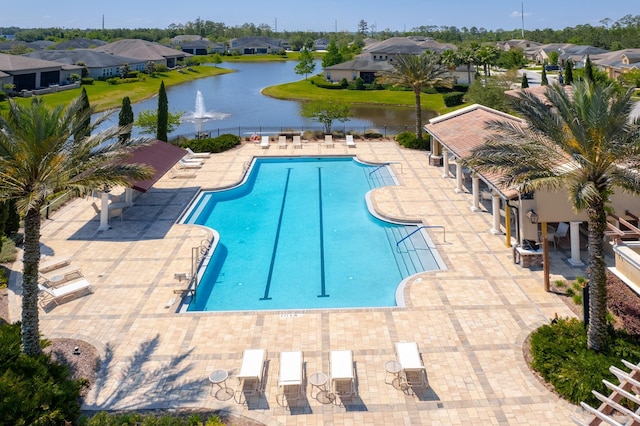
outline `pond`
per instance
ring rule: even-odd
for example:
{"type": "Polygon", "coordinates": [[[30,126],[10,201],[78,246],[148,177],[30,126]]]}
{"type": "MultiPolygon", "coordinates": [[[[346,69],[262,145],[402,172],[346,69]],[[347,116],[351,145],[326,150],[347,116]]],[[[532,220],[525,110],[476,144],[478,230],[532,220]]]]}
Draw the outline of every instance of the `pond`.
{"type": "MultiPolygon", "coordinates": [[[[200,131],[210,133],[214,136],[221,133],[250,134],[255,131],[266,133],[283,129],[318,128],[319,124],[300,115],[300,102],[275,99],[261,94],[262,89],[269,86],[300,80],[301,76],[295,73],[296,60],[295,61],[222,63],[220,67],[231,69],[236,72],[196,80],[176,86],[168,87],[167,92],[170,111],[192,115],[196,109],[196,96],[200,91],[205,110],[212,118],[205,120],[185,120],[169,137],[183,135],[190,137],[195,133],[200,131]]],[[[411,131],[415,128],[414,108],[381,106],[353,105],[351,109],[352,118],[346,123],[334,122],[334,130],[352,130],[360,132],[374,128],[381,131],[386,128],[405,126],[411,131]]],[[[157,109],[157,97],[132,105],[135,116],[141,111],[157,109]]],[[[422,112],[424,122],[436,115],[434,111],[427,110],[422,112]]],[[[115,114],[107,125],[117,125],[118,118],[115,114]]],[[[322,70],[320,61],[316,61],[316,70],[322,70]]]]}

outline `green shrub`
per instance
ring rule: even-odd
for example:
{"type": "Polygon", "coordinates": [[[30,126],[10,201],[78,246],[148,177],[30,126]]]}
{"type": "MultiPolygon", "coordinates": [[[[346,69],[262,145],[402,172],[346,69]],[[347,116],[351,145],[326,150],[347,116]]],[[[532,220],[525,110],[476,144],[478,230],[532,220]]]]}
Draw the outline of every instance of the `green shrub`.
{"type": "Polygon", "coordinates": [[[422,89],[422,93],[429,94],[437,94],[438,92],[438,90],[436,88],[432,87],[425,87],[422,89]]]}
{"type": "Polygon", "coordinates": [[[0,250],[0,263],[10,263],[16,261],[17,254],[15,242],[11,239],[4,236],[2,236],[2,246],[0,250]]]}
{"type": "MultiPolygon", "coordinates": [[[[78,419],[80,412],[80,399],[81,381],[71,379],[71,374],[66,366],[52,361],[48,355],[43,355],[32,357],[20,353],[21,343],[20,323],[0,325],[0,396],[0,413],[2,413],[2,424],[11,425],[62,425],[68,422],[73,425],[78,419]]],[[[42,346],[47,346],[45,341],[42,346]]]]}
{"type": "Polygon", "coordinates": [[[395,138],[398,143],[405,148],[421,150],[430,150],[430,139],[428,135],[423,135],[423,139],[418,139],[415,133],[411,132],[403,132],[398,134],[397,134],[395,138]]]}
{"type": "Polygon", "coordinates": [[[364,90],[365,88],[365,84],[363,79],[359,77],[355,80],[355,89],[358,90],[364,90]]]}
{"type": "Polygon", "coordinates": [[[463,103],[464,96],[465,94],[461,92],[453,92],[449,93],[442,94],[444,102],[447,107],[453,107],[459,105],[463,103]]]}
{"type": "Polygon", "coordinates": [[[466,93],[469,89],[469,85],[467,84],[454,84],[452,87],[452,91],[455,92],[461,92],[466,93]]]}
{"type": "Polygon", "coordinates": [[[83,77],[81,80],[81,85],[93,85],[94,81],[94,79],[90,77],[83,77]]]}
{"type": "Polygon", "coordinates": [[[0,92],[0,102],[4,101],[4,99],[5,101],[7,96],[5,92],[1,91],[0,92]]]}
{"type": "Polygon", "coordinates": [[[348,88],[349,84],[346,78],[342,78],[344,79],[341,79],[339,85],[340,83],[341,88],[345,89],[348,88]]]}
{"type": "Polygon", "coordinates": [[[6,269],[2,267],[0,267],[0,289],[5,288],[8,286],[8,274],[6,273],[6,269]]]}
{"type": "Polygon", "coordinates": [[[200,414],[193,414],[186,416],[178,414],[174,415],[161,415],[133,413],[127,413],[109,414],[104,412],[100,412],[90,417],[82,417],[79,424],[82,426],[143,426],[221,426],[225,425],[217,415],[204,416],[200,414]]]}
{"type": "Polygon", "coordinates": [[[616,378],[608,371],[611,364],[624,369],[621,359],[623,358],[635,364],[640,360],[640,347],[626,332],[609,329],[610,347],[606,353],[599,353],[587,348],[587,337],[585,328],[582,322],[574,318],[561,318],[548,325],[542,326],[531,335],[532,368],[541,374],[545,381],[553,385],[555,389],[562,397],[575,404],[583,401],[593,406],[598,406],[599,402],[591,392],[592,389],[604,394],[609,393],[602,381],[604,379],[617,384],[616,378]]]}
{"type": "Polygon", "coordinates": [[[120,80],[119,78],[113,77],[111,78],[109,78],[105,81],[110,85],[115,85],[119,84],[120,80]]]}
{"type": "Polygon", "coordinates": [[[226,151],[240,144],[241,139],[237,136],[232,134],[224,134],[214,138],[210,138],[194,139],[186,141],[182,145],[183,148],[189,148],[196,152],[208,152],[217,153],[226,151]]]}
{"type": "Polygon", "coordinates": [[[168,67],[164,64],[155,64],[154,72],[161,73],[166,72],[168,71],[168,67]]]}

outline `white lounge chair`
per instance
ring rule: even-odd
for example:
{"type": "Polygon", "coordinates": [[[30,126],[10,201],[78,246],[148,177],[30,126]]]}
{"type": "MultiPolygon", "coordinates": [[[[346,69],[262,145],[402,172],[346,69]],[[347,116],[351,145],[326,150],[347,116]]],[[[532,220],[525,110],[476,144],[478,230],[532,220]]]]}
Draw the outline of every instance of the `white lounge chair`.
{"type": "Polygon", "coordinates": [[[298,135],[294,135],[293,138],[293,145],[292,143],[293,148],[302,148],[301,138],[302,137],[298,135]]]}
{"type": "Polygon", "coordinates": [[[324,143],[325,147],[334,147],[334,143],[333,140],[332,135],[325,135],[324,143]]]}
{"type": "Polygon", "coordinates": [[[66,257],[45,257],[40,261],[39,266],[39,273],[45,273],[70,265],[70,258],[66,257]]]}
{"type": "Polygon", "coordinates": [[[212,155],[211,154],[210,152],[195,152],[189,148],[187,146],[186,150],[190,158],[208,158],[212,155]]]}
{"type": "Polygon", "coordinates": [[[340,350],[338,351],[331,351],[330,356],[330,384],[332,392],[336,395],[341,396],[352,396],[355,392],[355,380],[353,360],[353,355],[351,350],[340,350]]]}
{"type": "Polygon", "coordinates": [[[180,160],[182,161],[190,163],[194,163],[203,164],[203,160],[204,159],[191,157],[187,154],[180,160]]]}
{"type": "Polygon", "coordinates": [[[90,284],[85,278],[74,281],[72,281],[63,286],[55,288],[49,288],[39,284],[38,287],[40,291],[39,296],[40,302],[43,307],[52,301],[59,305],[60,300],[64,299],[65,297],[73,295],[82,291],[88,291],[88,294],[93,292],[90,284]]]}
{"type": "Polygon", "coordinates": [[[346,135],[346,146],[350,147],[354,147],[356,146],[353,138],[353,135],[346,135]]]}
{"type": "Polygon", "coordinates": [[[70,265],[44,273],[40,272],[39,276],[45,286],[52,288],[58,287],[70,281],[83,277],[82,271],[79,267],[70,265]]]}
{"type": "Polygon", "coordinates": [[[184,159],[180,159],[176,165],[179,169],[188,169],[201,168],[203,164],[201,163],[203,162],[196,162],[184,161],[184,159]]]}
{"type": "Polygon", "coordinates": [[[303,353],[300,351],[293,351],[289,352],[280,352],[280,367],[278,387],[278,394],[281,401],[276,400],[280,405],[284,406],[288,405],[288,392],[289,388],[296,388],[296,392],[292,399],[297,401],[301,395],[302,397],[303,363],[303,353]]]}
{"type": "Polygon", "coordinates": [[[409,386],[425,386],[427,382],[426,379],[426,370],[420,355],[417,343],[415,342],[398,342],[396,345],[396,354],[398,362],[401,364],[406,381],[409,386]]]}
{"type": "Polygon", "coordinates": [[[260,145],[262,149],[270,148],[269,147],[269,136],[262,136],[260,145]]]}
{"type": "Polygon", "coordinates": [[[278,147],[281,148],[287,148],[286,136],[284,136],[280,135],[278,141],[278,147]]]}
{"type": "Polygon", "coordinates": [[[254,395],[262,392],[262,379],[266,354],[266,350],[262,349],[248,349],[243,352],[243,358],[240,371],[237,376],[238,382],[238,389],[240,394],[238,402],[242,402],[242,394],[249,395],[254,395]],[[252,385],[247,388],[247,384],[252,385]]]}

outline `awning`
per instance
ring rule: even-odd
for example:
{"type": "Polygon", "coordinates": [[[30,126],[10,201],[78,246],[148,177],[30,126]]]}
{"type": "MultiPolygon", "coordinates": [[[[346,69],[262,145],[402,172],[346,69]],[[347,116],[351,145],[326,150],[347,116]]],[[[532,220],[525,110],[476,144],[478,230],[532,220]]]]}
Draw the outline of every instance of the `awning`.
{"type": "Polygon", "coordinates": [[[154,175],[147,180],[133,181],[130,187],[143,193],[147,191],[182,158],[186,155],[186,151],[174,145],[156,139],[149,145],[140,147],[135,150],[129,160],[125,161],[129,164],[137,163],[151,165],[155,171],[154,175]]]}

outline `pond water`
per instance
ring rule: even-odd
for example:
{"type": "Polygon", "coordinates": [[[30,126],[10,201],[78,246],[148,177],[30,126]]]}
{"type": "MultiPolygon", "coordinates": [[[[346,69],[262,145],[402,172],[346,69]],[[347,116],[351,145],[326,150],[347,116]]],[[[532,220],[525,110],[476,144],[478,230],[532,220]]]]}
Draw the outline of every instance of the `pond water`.
{"type": "MultiPolygon", "coordinates": [[[[184,121],[170,136],[185,135],[189,136],[199,131],[209,132],[213,134],[224,133],[251,133],[255,131],[268,131],[274,128],[291,129],[318,127],[318,123],[300,116],[300,102],[275,99],[261,94],[262,89],[269,86],[300,80],[301,76],[295,73],[296,61],[276,62],[223,63],[219,66],[236,72],[196,80],[166,89],[170,112],[180,112],[192,115],[196,108],[196,94],[200,92],[207,113],[215,118],[204,120],[194,120],[184,121]]],[[[410,131],[415,127],[414,108],[398,107],[353,105],[351,109],[352,118],[346,123],[334,122],[334,130],[353,130],[362,132],[367,129],[375,128],[381,130],[386,127],[406,126],[410,131]]],[[[157,109],[157,97],[132,105],[135,116],[141,111],[157,109]]],[[[424,122],[435,115],[434,111],[423,111],[424,122]]],[[[110,119],[109,126],[117,125],[117,114],[110,119]]],[[[316,72],[322,69],[320,61],[316,61],[316,72]]]]}

